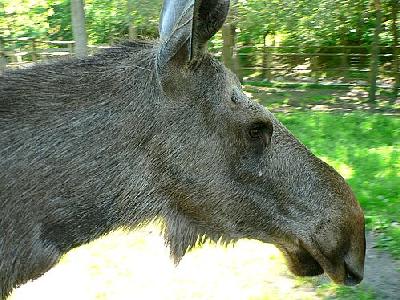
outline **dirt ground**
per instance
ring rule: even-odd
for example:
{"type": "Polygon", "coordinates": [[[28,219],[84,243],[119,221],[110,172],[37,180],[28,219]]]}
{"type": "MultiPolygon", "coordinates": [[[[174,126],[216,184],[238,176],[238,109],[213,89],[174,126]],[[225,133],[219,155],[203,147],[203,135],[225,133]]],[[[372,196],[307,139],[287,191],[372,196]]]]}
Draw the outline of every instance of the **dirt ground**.
{"type": "Polygon", "coordinates": [[[400,262],[393,259],[387,252],[379,250],[375,248],[376,242],[373,234],[369,232],[367,235],[367,247],[365,271],[365,277],[363,283],[365,285],[372,288],[376,293],[377,299],[397,300],[400,299],[400,262]]]}
{"type": "Polygon", "coordinates": [[[306,111],[310,110],[315,111],[334,111],[343,112],[360,111],[372,113],[379,113],[387,115],[396,115],[400,116],[400,98],[395,100],[389,95],[383,91],[377,96],[377,100],[373,103],[369,102],[368,97],[368,91],[366,87],[359,87],[355,86],[337,88],[328,86],[321,88],[291,87],[279,86],[269,87],[245,85],[245,90],[249,96],[262,104],[273,112],[281,112],[306,111]]]}

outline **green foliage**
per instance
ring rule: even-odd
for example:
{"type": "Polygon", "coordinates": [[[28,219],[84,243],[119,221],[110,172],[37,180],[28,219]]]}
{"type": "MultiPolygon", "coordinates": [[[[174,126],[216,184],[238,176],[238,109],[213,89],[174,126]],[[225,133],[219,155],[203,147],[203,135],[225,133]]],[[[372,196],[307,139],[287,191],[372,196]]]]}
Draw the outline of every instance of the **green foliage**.
{"type": "MultiPolygon", "coordinates": [[[[0,37],[5,38],[31,37],[43,40],[72,40],[70,0],[3,0],[0,4],[0,37]]],[[[115,0],[111,1],[97,0],[85,0],[86,21],[89,43],[94,44],[107,44],[127,37],[129,22],[127,0],[115,0]]],[[[156,37],[158,29],[158,18],[161,5],[161,0],[152,1],[150,6],[148,1],[142,0],[131,0],[133,4],[132,21],[138,33],[139,37],[156,37]]]]}
{"type": "MultiPolygon", "coordinates": [[[[238,31],[237,40],[240,45],[262,45],[266,37],[269,43],[276,41],[281,44],[298,46],[311,45],[369,45],[372,39],[374,27],[374,10],[369,0],[297,0],[293,1],[283,0],[238,0],[236,22],[238,31]]],[[[139,37],[156,37],[158,30],[158,18],[162,0],[114,0],[109,1],[99,0],[85,0],[87,28],[90,43],[95,44],[109,43],[127,37],[129,22],[132,22],[139,37]],[[128,16],[128,1],[132,4],[131,16],[128,16]]],[[[43,39],[53,39],[72,40],[71,27],[70,0],[2,0],[0,4],[0,34],[3,38],[28,36],[43,39]]],[[[391,0],[382,1],[384,20],[384,31],[382,35],[382,43],[388,45],[392,43],[392,35],[390,31],[390,22],[391,0]]]]}
{"type": "Polygon", "coordinates": [[[48,16],[49,29],[47,33],[49,40],[72,40],[71,15],[70,4],[70,0],[65,1],[61,0],[52,0],[49,10],[49,18],[48,16]]]}
{"type": "MultiPolygon", "coordinates": [[[[240,0],[238,7],[238,22],[239,30],[238,41],[244,44],[262,44],[264,36],[269,36],[273,39],[277,38],[283,45],[305,46],[310,44],[326,46],[339,45],[367,45],[371,44],[375,25],[374,10],[369,0],[298,0],[294,1],[280,0],[240,0]]],[[[388,20],[382,40],[389,46],[392,40],[388,20]]],[[[383,12],[386,17],[385,21],[389,19],[391,6],[389,1],[383,1],[383,12]]]]}
{"type": "Polygon", "coordinates": [[[49,7],[49,1],[43,0],[32,1],[24,0],[1,0],[3,1],[0,5],[0,36],[5,37],[3,38],[24,36],[35,37],[39,37],[44,35],[49,27],[47,20],[49,7]]]}
{"type": "MultiPolygon", "coordinates": [[[[103,44],[110,43],[123,38],[127,38],[129,22],[127,0],[116,0],[112,1],[96,0],[86,1],[86,13],[87,29],[89,37],[89,41],[94,44],[103,44]]],[[[139,0],[133,1],[132,21],[140,37],[155,37],[157,34],[159,12],[161,5],[161,0],[152,1],[152,5],[149,5],[149,1],[139,0]]]]}

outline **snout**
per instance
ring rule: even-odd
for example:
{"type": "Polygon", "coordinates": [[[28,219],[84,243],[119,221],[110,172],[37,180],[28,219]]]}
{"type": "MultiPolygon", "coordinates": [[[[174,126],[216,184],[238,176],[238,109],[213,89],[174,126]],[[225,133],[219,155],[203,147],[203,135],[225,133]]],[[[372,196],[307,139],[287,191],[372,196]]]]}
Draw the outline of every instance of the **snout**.
{"type": "Polygon", "coordinates": [[[315,276],[325,273],[336,283],[351,286],[359,284],[362,281],[364,272],[364,252],[357,251],[354,253],[350,250],[345,256],[339,254],[344,252],[342,249],[337,249],[337,257],[328,257],[318,250],[318,246],[309,251],[305,248],[307,247],[300,242],[296,247],[280,247],[281,250],[286,258],[289,269],[292,273],[298,276],[315,276]]]}
{"type": "MultiPolygon", "coordinates": [[[[337,283],[348,285],[350,286],[358,284],[362,281],[364,274],[365,245],[365,236],[363,232],[361,243],[356,245],[353,243],[348,251],[343,258],[341,256],[330,258],[326,258],[328,262],[325,262],[326,273],[337,283]]],[[[340,253],[340,250],[337,251],[340,253]]]]}
{"type": "Polygon", "coordinates": [[[324,270],[325,273],[336,283],[351,286],[359,284],[363,280],[364,272],[364,253],[349,253],[343,258],[339,256],[339,257],[330,258],[326,257],[320,257],[320,254],[316,254],[319,260],[318,262],[324,270]]]}
{"type": "Polygon", "coordinates": [[[364,215],[362,210],[358,203],[349,209],[334,222],[330,222],[324,227],[322,231],[316,233],[312,239],[311,248],[317,260],[321,265],[326,273],[337,283],[348,285],[356,285],[362,281],[364,274],[364,264],[366,247],[364,215]]]}
{"type": "Polygon", "coordinates": [[[363,266],[361,270],[359,270],[361,266],[350,266],[345,260],[344,265],[344,270],[345,268],[344,277],[343,283],[346,285],[351,286],[359,284],[363,279],[363,266]],[[355,271],[355,269],[358,269],[358,271],[355,271]]]}
{"type": "Polygon", "coordinates": [[[335,221],[323,222],[317,226],[313,234],[296,240],[293,245],[280,247],[287,260],[290,271],[296,275],[301,276],[313,276],[325,273],[336,283],[352,286],[360,283],[364,277],[365,241],[364,218],[361,208],[356,208],[351,214],[341,214],[342,218],[335,221]]]}

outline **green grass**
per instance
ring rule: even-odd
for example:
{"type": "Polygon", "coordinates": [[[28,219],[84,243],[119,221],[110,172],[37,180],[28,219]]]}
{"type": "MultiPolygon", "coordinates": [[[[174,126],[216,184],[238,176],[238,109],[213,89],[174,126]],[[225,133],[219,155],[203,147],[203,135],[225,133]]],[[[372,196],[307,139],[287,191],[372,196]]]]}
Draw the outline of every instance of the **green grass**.
{"type": "Polygon", "coordinates": [[[316,294],[320,299],[333,300],[373,300],[377,298],[377,292],[368,287],[363,284],[354,287],[350,287],[338,285],[332,283],[325,277],[321,276],[319,277],[298,277],[296,280],[300,286],[307,286],[312,287],[316,290],[316,294]]]}
{"type": "Polygon", "coordinates": [[[347,300],[372,300],[376,299],[376,293],[370,289],[362,286],[360,287],[353,287],[335,286],[331,284],[327,284],[320,287],[318,291],[319,295],[326,299],[347,300]]]}

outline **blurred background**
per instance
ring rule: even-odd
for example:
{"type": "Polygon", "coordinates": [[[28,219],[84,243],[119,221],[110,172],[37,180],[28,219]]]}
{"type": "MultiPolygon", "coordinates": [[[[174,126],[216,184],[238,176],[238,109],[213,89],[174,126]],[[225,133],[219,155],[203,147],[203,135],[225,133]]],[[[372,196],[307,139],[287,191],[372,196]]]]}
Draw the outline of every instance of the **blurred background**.
{"type": "MultiPolygon", "coordinates": [[[[318,156],[337,169],[352,187],[366,214],[368,242],[366,281],[355,289],[336,286],[323,276],[311,279],[297,278],[289,274],[280,253],[272,246],[245,240],[228,247],[210,244],[189,253],[177,268],[168,258],[168,252],[159,236],[159,225],[152,224],[133,233],[117,232],[71,252],[63,258],[62,263],[41,278],[16,290],[11,299],[288,299],[400,299],[400,79],[399,46],[400,4],[397,0],[231,0],[232,6],[227,22],[209,44],[209,49],[240,78],[248,96],[270,109],[296,136],[318,156]]],[[[139,39],[156,39],[158,35],[158,20],[162,0],[0,0],[0,73],[6,69],[27,67],[39,61],[91,55],[121,41],[139,39]]]]}

